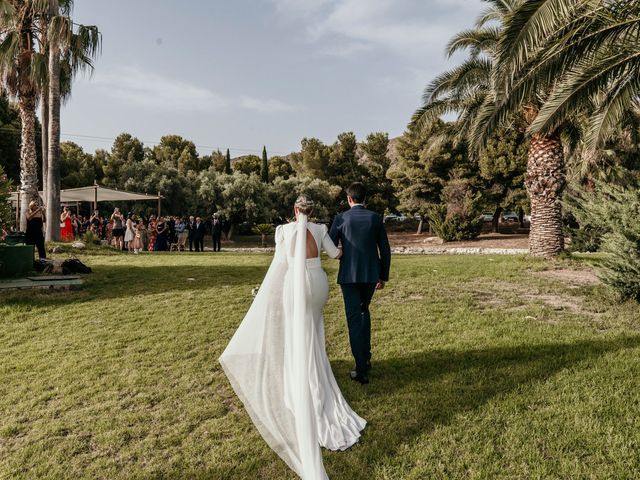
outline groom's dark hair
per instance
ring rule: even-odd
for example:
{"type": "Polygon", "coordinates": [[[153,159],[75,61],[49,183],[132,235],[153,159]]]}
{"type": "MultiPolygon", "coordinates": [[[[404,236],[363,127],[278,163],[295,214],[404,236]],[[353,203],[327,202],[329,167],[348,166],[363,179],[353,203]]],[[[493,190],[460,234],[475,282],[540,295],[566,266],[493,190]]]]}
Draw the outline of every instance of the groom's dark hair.
{"type": "Polygon", "coordinates": [[[364,203],[366,196],[366,190],[363,184],[359,182],[354,182],[347,188],[346,192],[347,196],[351,197],[355,203],[364,203]]]}

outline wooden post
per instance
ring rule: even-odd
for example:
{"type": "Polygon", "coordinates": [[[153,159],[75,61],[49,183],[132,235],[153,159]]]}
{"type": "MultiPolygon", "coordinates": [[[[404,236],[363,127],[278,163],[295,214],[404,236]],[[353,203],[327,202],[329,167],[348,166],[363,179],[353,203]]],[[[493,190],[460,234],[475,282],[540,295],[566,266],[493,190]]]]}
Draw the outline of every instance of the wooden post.
{"type": "Polygon", "coordinates": [[[158,191],[158,197],[157,212],[157,216],[159,220],[161,213],[161,193],[162,192],[158,191]]]}
{"type": "Polygon", "coordinates": [[[94,181],[94,195],[93,210],[94,212],[97,210],[98,198],[98,186],[96,181],[94,181]]]}

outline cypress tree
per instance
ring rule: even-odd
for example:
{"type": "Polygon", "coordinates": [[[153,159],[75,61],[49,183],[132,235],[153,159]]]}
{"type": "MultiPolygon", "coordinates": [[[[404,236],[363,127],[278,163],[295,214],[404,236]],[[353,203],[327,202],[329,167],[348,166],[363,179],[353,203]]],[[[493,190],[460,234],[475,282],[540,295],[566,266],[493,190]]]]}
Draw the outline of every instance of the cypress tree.
{"type": "Polygon", "coordinates": [[[228,148],[226,151],[225,171],[226,174],[230,174],[232,173],[231,162],[230,152],[228,148]]]}
{"type": "Polygon", "coordinates": [[[261,178],[263,183],[267,183],[269,182],[268,161],[267,157],[266,146],[263,146],[262,157],[261,174],[261,178]]]}

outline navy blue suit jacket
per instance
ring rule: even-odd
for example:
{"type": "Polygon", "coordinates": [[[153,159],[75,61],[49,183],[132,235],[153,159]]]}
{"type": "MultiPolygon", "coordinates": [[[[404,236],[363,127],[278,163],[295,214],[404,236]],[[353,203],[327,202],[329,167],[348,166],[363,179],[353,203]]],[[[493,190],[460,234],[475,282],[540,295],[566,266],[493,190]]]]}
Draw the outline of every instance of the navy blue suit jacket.
{"type": "Polygon", "coordinates": [[[382,217],[360,205],[356,205],[349,210],[336,216],[330,231],[330,236],[337,246],[340,241],[343,251],[340,261],[338,284],[365,283],[376,283],[380,280],[388,282],[391,257],[390,248],[382,217]]]}

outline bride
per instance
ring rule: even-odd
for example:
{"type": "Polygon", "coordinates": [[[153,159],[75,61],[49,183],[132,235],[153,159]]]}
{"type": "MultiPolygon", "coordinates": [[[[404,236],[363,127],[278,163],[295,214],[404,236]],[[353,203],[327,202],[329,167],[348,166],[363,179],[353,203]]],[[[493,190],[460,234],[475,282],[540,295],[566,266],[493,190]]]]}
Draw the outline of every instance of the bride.
{"type": "Polygon", "coordinates": [[[304,480],[328,480],[323,464],[320,446],[333,450],[345,450],[357,442],[367,422],[351,409],[342,395],[332,372],[325,348],[323,309],[327,301],[329,290],[327,276],[321,266],[320,252],[323,248],[331,258],[339,258],[342,254],[329,237],[326,226],[312,223],[307,220],[313,209],[313,202],[306,196],[300,196],[295,203],[296,222],[277,227],[275,235],[276,249],[272,263],[248,312],[219,360],[234,389],[266,442],[304,480]]]}

